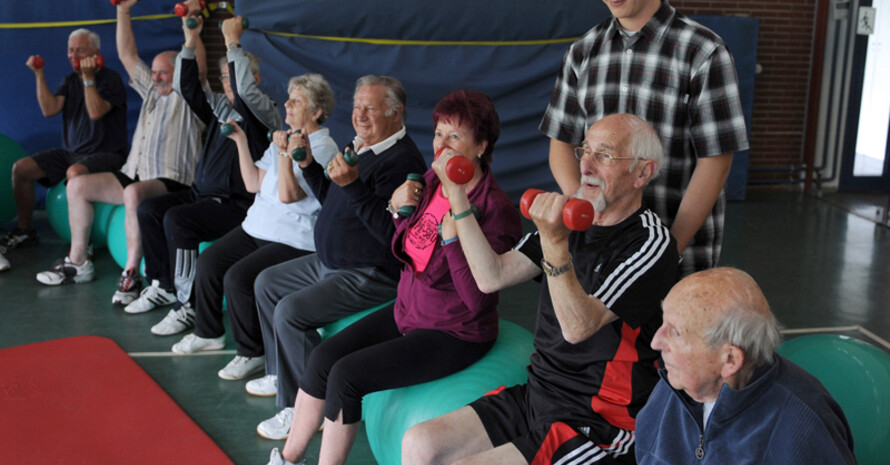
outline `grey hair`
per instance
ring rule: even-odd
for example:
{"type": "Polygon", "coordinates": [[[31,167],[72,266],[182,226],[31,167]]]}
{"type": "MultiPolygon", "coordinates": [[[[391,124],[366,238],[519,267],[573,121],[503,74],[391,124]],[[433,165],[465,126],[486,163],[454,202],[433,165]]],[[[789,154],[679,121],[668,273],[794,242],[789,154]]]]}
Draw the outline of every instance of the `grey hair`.
{"type": "MultiPolygon", "coordinates": [[[[781,328],[779,323],[771,312],[759,312],[750,305],[748,299],[734,297],[730,299],[732,304],[725,309],[715,324],[704,333],[707,345],[714,350],[725,342],[737,346],[745,355],[745,366],[756,367],[764,363],[771,363],[773,354],[782,341],[781,328]]],[[[736,289],[731,289],[732,293],[740,292],[736,289]]]]}
{"type": "Polygon", "coordinates": [[[85,28],[80,28],[71,32],[69,36],[69,41],[75,37],[81,35],[87,35],[91,47],[97,52],[99,52],[101,43],[100,38],[98,34],[85,28]]]}
{"type": "Polygon", "coordinates": [[[404,87],[398,79],[389,76],[365,75],[357,80],[355,90],[356,94],[360,88],[367,85],[380,85],[385,87],[386,91],[385,101],[387,106],[386,116],[392,116],[392,114],[402,108],[401,121],[403,126],[406,121],[406,111],[407,95],[404,87]]]}
{"type": "MultiPolygon", "coordinates": [[[[249,52],[244,52],[248,59],[248,68],[252,75],[260,74],[260,59],[253,54],[249,52]]],[[[220,73],[224,74],[227,69],[228,61],[227,56],[223,55],[219,60],[220,73]]]]}
{"type": "MultiPolygon", "coordinates": [[[[654,160],[656,163],[656,167],[648,182],[650,182],[658,176],[663,165],[664,159],[664,149],[660,138],[653,128],[643,119],[635,115],[626,115],[629,117],[625,120],[629,127],[630,145],[629,144],[630,156],[645,160],[654,160]]],[[[638,164],[639,160],[635,160],[630,169],[631,173],[638,164]]]]}
{"type": "Polygon", "coordinates": [[[318,117],[316,121],[319,125],[328,119],[334,110],[335,106],[335,99],[333,91],[330,85],[321,74],[313,73],[308,73],[290,78],[287,89],[289,94],[296,88],[302,89],[305,93],[309,101],[309,110],[311,114],[321,108],[322,114],[318,117]]]}

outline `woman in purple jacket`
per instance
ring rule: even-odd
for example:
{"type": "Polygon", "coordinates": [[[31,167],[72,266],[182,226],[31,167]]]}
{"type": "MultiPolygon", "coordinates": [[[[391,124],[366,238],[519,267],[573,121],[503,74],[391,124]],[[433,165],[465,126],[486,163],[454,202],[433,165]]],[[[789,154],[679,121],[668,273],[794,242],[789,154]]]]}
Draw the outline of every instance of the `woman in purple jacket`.
{"type": "Polygon", "coordinates": [[[370,314],[318,346],[312,353],[296,399],[294,419],[284,450],[272,450],[269,464],[302,463],[309,442],[323,420],[324,432],[319,460],[319,464],[341,464],[345,462],[359,427],[362,397],[368,393],[431,381],[464,369],[484,356],[494,344],[498,332],[497,293],[485,294],[478,289],[456,237],[444,239],[440,231],[454,231],[452,221],[477,221],[496,253],[507,252],[522,235],[518,211],[493,177],[489,166],[499,131],[499,119],[491,99],[482,92],[455,90],[442,97],[434,111],[436,161],[423,177],[425,183],[408,180],[393,193],[388,210],[392,212],[397,229],[392,243],[393,252],[404,264],[394,306],[370,314]],[[473,177],[463,185],[450,181],[446,174],[447,162],[455,157],[464,157],[474,164],[473,177]],[[453,212],[447,194],[464,188],[473,207],[453,212]],[[417,207],[407,218],[394,212],[405,206],[417,207]]]}

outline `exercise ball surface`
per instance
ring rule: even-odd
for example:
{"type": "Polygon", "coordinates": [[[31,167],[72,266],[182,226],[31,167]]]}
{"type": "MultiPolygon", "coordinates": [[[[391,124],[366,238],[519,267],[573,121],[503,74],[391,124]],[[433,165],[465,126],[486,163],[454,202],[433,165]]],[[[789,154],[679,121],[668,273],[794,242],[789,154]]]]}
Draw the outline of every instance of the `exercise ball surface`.
{"type": "Polygon", "coordinates": [[[68,218],[68,207],[65,181],[63,181],[48,189],[46,195],[45,199],[47,215],[50,225],[57,235],[66,241],[71,241],[71,233],[68,218]]]}
{"type": "Polygon", "coordinates": [[[529,358],[534,349],[532,334],[520,326],[500,319],[498,339],[490,351],[481,359],[466,369],[443,378],[421,384],[372,393],[366,396],[363,402],[363,414],[370,446],[377,462],[382,465],[401,464],[401,442],[405,432],[413,425],[442,415],[458,409],[501,386],[510,386],[526,383],[529,358]]]}
{"type": "Polygon", "coordinates": [[[127,251],[125,224],[125,208],[122,204],[113,208],[108,220],[107,233],[107,241],[108,249],[115,262],[123,269],[126,265],[127,251]]]}
{"type": "Polygon", "coordinates": [[[15,162],[19,159],[27,156],[26,151],[14,140],[0,133],[0,225],[4,224],[14,218],[17,212],[13,194],[12,183],[12,168],[15,162]]]}
{"type": "Polygon", "coordinates": [[[854,438],[854,451],[859,465],[885,465],[890,462],[890,355],[872,345],[843,335],[818,334],[799,337],[783,343],[778,352],[809,372],[821,382],[842,408],[849,424],[854,438]]]}

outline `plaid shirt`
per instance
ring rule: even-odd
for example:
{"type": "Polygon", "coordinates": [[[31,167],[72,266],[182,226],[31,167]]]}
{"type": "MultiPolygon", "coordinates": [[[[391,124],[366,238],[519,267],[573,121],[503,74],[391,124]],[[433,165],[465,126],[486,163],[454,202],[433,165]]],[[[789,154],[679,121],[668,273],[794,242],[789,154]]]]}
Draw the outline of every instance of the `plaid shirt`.
{"type": "MultiPolygon", "coordinates": [[[[540,126],[541,131],[551,138],[575,145],[581,145],[590,125],[607,115],[618,113],[632,113],[646,120],[660,136],[666,151],[666,160],[659,177],[651,182],[644,194],[645,203],[671,227],[696,164],[696,158],[720,155],[747,149],[748,145],[734,62],[722,39],[710,30],[675,12],[667,0],[663,0],[661,7],[638,34],[627,35],[614,17],[594,27],[571,46],[564,58],[549,105],[540,126]]],[[[725,196],[722,190],[719,199],[699,230],[683,252],[682,274],[715,266],[719,257],[724,222],[725,196]]]]}

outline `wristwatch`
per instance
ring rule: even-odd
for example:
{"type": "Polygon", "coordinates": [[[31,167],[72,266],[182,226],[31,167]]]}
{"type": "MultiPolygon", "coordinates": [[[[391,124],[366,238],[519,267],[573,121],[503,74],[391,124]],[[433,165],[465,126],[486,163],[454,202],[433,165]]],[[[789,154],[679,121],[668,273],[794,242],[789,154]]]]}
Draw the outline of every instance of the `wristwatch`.
{"type": "Polygon", "coordinates": [[[242,48],[240,43],[236,43],[234,42],[227,45],[227,49],[228,51],[232,51],[239,48],[242,48]]]}
{"type": "Polygon", "coordinates": [[[89,79],[91,80],[83,80],[83,85],[86,89],[86,87],[91,87],[95,86],[95,80],[89,79]]]}
{"type": "Polygon", "coordinates": [[[545,274],[550,277],[555,277],[565,273],[574,266],[571,257],[567,264],[557,267],[555,267],[550,264],[544,259],[542,258],[541,262],[542,268],[545,274]]]}

